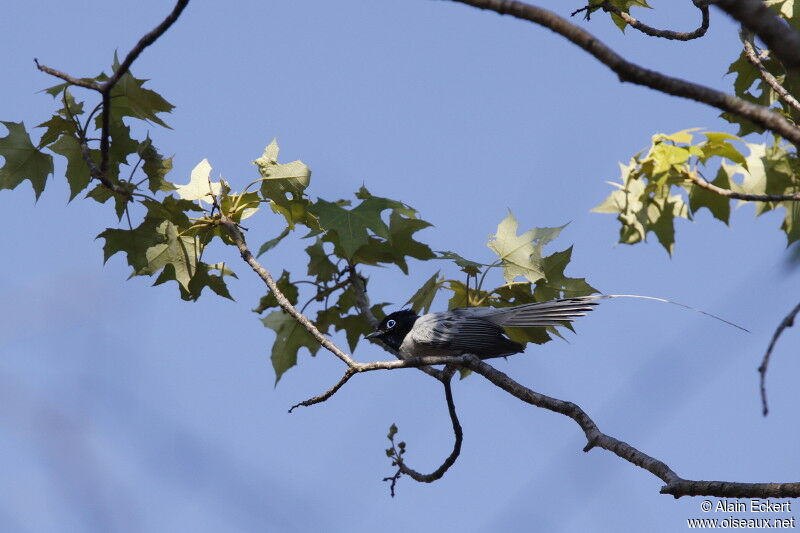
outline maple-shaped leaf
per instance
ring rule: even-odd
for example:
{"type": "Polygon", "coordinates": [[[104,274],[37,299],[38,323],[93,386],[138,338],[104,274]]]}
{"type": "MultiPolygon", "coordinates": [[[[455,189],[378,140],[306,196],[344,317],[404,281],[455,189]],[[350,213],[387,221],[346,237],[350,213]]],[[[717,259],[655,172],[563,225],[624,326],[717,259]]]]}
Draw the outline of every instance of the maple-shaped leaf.
{"type": "Polygon", "coordinates": [[[46,131],[42,135],[39,142],[38,147],[40,149],[56,140],[60,135],[64,134],[72,136],[78,133],[77,132],[74,121],[70,120],[59,115],[55,114],[48,120],[36,126],[38,128],[46,128],[46,131]]]}
{"type": "Polygon", "coordinates": [[[442,282],[438,281],[439,276],[439,272],[437,272],[422,285],[411,297],[404,305],[411,304],[412,308],[420,314],[429,312],[431,306],[435,296],[442,282]]]}
{"type": "Polygon", "coordinates": [[[5,163],[0,169],[0,189],[14,189],[24,180],[30,180],[37,200],[43,191],[48,175],[53,174],[53,161],[51,156],[40,151],[33,145],[23,123],[8,122],[2,121],[3,125],[8,129],[8,136],[0,138],[0,155],[4,157],[5,163]]]}
{"type": "Polygon", "coordinates": [[[178,199],[171,195],[165,197],[161,202],[149,199],[142,200],[142,204],[147,208],[147,217],[159,222],[166,219],[175,225],[180,228],[186,228],[191,224],[187,213],[192,212],[200,212],[204,210],[195,203],[188,200],[178,199]]]}
{"type": "MultiPolygon", "coordinates": [[[[110,95],[111,108],[110,113],[112,120],[121,121],[122,117],[128,116],[153,122],[164,127],[170,127],[157,116],[158,113],[168,113],[175,107],[154,91],[142,87],[149,80],[143,79],[135,79],[129,70],[122,76],[112,89],[110,95]]],[[[115,72],[120,66],[115,53],[113,68],[115,72]]],[[[107,80],[105,74],[97,77],[98,82],[107,80]]]]}
{"type": "Polygon", "coordinates": [[[140,143],[137,150],[143,162],[142,169],[148,179],[148,187],[151,192],[163,191],[166,192],[176,189],[175,185],[165,179],[166,174],[172,170],[173,166],[172,157],[164,158],[156,149],[153,145],[149,135],[144,141],[140,143]]]}
{"type": "Polygon", "coordinates": [[[139,226],[131,230],[108,228],[96,237],[106,239],[103,247],[104,255],[104,262],[117,253],[122,251],[126,254],[128,264],[133,268],[134,272],[140,271],[146,268],[148,264],[147,251],[154,246],[165,242],[165,235],[158,231],[158,224],[155,220],[146,218],[139,226]]]}
{"type": "Polygon", "coordinates": [[[300,348],[306,347],[313,357],[320,348],[319,342],[300,324],[292,317],[281,309],[272,312],[261,320],[266,327],[275,331],[276,337],[271,350],[271,359],[276,375],[275,384],[279,381],[284,372],[297,364],[297,355],[300,348]]]}
{"type": "Polygon", "coordinates": [[[534,246],[534,238],[536,234],[534,230],[530,230],[520,235],[517,234],[519,223],[510,211],[508,215],[498,226],[496,234],[490,237],[487,246],[495,252],[502,262],[504,280],[510,284],[516,277],[521,276],[533,282],[545,276],[541,264],[541,246],[534,246]]]}
{"type": "MultiPolygon", "coordinates": [[[[236,274],[223,263],[209,264],[199,262],[186,290],[182,285],[179,285],[182,300],[193,301],[197,301],[205,287],[209,288],[218,295],[228,299],[233,300],[231,295],[224,280],[224,276],[228,276],[237,277],[236,274]],[[216,270],[220,274],[213,274],[216,270]]],[[[162,273],[167,272],[166,268],[162,273]]]]}
{"type": "Polygon", "coordinates": [[[540,301],[581,296],[597,293],[596,289],[586,282],[585,278],[572,278],[565,275],[564,271],[571,260],[573,247],[571,246],[565,250],[557,252],[543,258],[542,262],[545,278],[537,281],[533,294],[536,301],[540,301]]]}
{"type": "Polygon", "coordinates": [[[140,143],[130,137],[130,127],[126,125],[120,120],[112,120],[109,124],[109,158],[115,162],[127,164],[127,156],[138,152],[140,147],[140,143]]]}
{"type": "Polygon", "coordinates": [[[304,197],[304,192],[310,182],[311,171],[303,162],[298,160],[287,163],[278,163],[279,148],[275,138],[266,148],[262,156],[253,162],[262,178],[260,188],[262,196],[270,202],[272,210],[283,215],[292,230],[297,222],[303,223],[313,229],[316,227],[316,222],[308,210],[310,203],[308,199],[304,197]]]}
{"type": "MultiPolygon", "coordinates": [[[[63,135],[56,140],[48,148],[57,154],[64,156],[67,160],[66,176],[70,189],[70,201],[79,193],[88,187],[91,177],[89,168],[83,158],[83,153],[80,144],[73,136],[63,135]]],[[[95,151],[94,155],[98,155],[99,151],[95,151]]]]}
{"type": "Polygon", "coordinates": [[[318,281],[323,282],[332,280],[338,271],[335,264],[329,259],[329,255],[325,250],[320,239],[317,239],[314,245],[309,246],[305,250],[309,256],[308,269],[309,276],[315,276],[318,281]]]}
{"type": "Polygon", "coordinates": [[[189,290],[189,283],[197,268],[199,253],[198,244],[194,237],[180,236],[177,226],[166,220],[157,226],[156,232],[164,237],[163,241],[148,248],[145,253],[147,264],[134,273],[138,275],[152,275],[162,269],[167,271],[160,274],[155,284],[163,282],[167,279],[174,280],[185,290],[189,290]]]}
{"type": "MultiPolygon", "coordinates": [[[[689,207],[692,214],[703,208],[707,208],[712,214],[716,218],[728,225],[731,211],[729,199],[719,194],[693,184],[689,193],[689,207]]],[[[731,189],[731,183],[727,172],[724,166],[720,166],[716,177],[711,184],[726,190],[731,189]]]]}
{"type": "MultiPolygon", "coordinates": [[[[299,295],[298,287],[290,281],[290,273],[284,269],[282,274],[276,281],[278,288],[293,305],[297,303],[299,295]]],[[[259,305],[251,311],[259,314],[272,307],[279,307],[278,301],[273,292],[270,291],[260,299],[259,305]]]]}
{"type": "Polygon", "coordinates": [[[438,255],[435,259],[444,259],[453,261],[461,270],[471,276],[476,276],[481,272],[481,268],[489,265],[469,260],[454,252],[450,251],[436,251],[438,255]]]}
{"type": "Polygon", "coordinates": [[[176,190],[178,195],[181,199],[193,201],[203,201],[207,203],[213,203],[212,196],[218,196],[221,190],[221,186],[220,182],[210,182],[210,176],[212,168],[207,159],[204,159],[195,166],[191,173],[189,182],[185,185],[176,185],[176,190]]]}
{"type": "Polygon", "coordinates": [[[320,199],[309,209],[318,217],[320,226],[324,230],[335,233],[335,241],[340,246],[345,258],[350,259],[360,247],[368,243],[369,236],[367,229],[372,230],[376,235],[385,239],[389,239],[389,229],[381,218],[382,211],[391,207],[390,203],[386,199],[375,197],[364,199],[357,207],[350,210],[346,209],[335,203],[320,199]]]}

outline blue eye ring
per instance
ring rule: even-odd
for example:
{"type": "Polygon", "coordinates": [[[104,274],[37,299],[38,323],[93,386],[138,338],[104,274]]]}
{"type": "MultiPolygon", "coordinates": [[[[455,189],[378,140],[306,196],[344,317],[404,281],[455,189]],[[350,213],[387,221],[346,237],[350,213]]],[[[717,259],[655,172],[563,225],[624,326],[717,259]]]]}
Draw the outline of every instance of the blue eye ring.
{"type": "Polygon", "coordinates": [[[395,327],[396,325],[396,321],[392,319],[391,319],[387,321],[386,325],[387,329],[390,329],[395,327]]]}

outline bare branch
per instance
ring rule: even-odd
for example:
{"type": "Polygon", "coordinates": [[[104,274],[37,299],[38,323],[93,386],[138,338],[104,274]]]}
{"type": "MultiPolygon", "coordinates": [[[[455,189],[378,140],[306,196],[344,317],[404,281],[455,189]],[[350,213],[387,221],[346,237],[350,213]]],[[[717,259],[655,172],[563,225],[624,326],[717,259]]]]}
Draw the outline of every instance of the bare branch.
{"type": "Polygon", "coordinates": [[[402,458],[402,454],[396,451],[394,457],[394,462],[398,467],[398,472],[394,475],[383,480],[385,481],[391,481],[391,493],[393,497],[396,483],[402,473],[419,482],[430,483],[442,478],[444,475],[455,462],[460,454],[463,441],[463,431],[457,415],[451,389],[451,380],[455,371],[455,367],[449,366],[442,381],[445,391],[446,400],[454,434],[454,442],[453,449],[451,453],[438,468],[429,474],[423,474],[407,466],[402,458]]]}
{"type": "Polygon", "coordinates": [[[59,78],[70,84],[98,91],[102,91],[102,86],[94,81],[76,78],[70,75],[53,68],[40,64],[37,58],[33,58],[38,70],[59,78]]]}
{"type": "Polygon", "coordinates": [[[772,351],[775,345],[785,329],[793,326],[796,315],[800,312],[800,302],[781,322],[774,333],[766,352],[763,357],[762,362],[758,369],[760,376],[760,391],[762,403],[762,410],[763,416],[767,416],[769,411],[768,407],[766,389],[765,383],[766,375],[772,351]]]}
{"type": "Polygon", "coordinates": [[[759,72],[760,77],[769,85],[782,100],[797,111],[800,112],[800,102],[793,96],[780,83],[766,68],[759,57],[748,35],[743,35],[742,39],[745,55],[748,60],[759,72]]]}
{"type": "Polygon", "coordinates": [[[290,414],[296,408],[300,406],[308,406],[323,402],[335,394],[356,372],[352,367],[348,367],[343,376],[334,386],[324,393],[293,405],[288,411],[290,414]]]}
{"type": "MultiPolygon", "coordinates": [[[[666,75],[640,66],[626,60],[590,33],[548,10],[536,6],[513,0],[451,0],[478,8],[492,11],[535,23],[554,31],[588,52],[618,75],[621,81],[645,86],[661,92],[693,100],[746,118],[764,128],[776,133],[800,146],[800,129],[774,111],[711,88],[666,75]]],[[[800,45],[797,50],[800,56],[800,45]]]]}
{"type": "Polygon", "coordinates": [[[714,0],[712,3],[727,13],[745,27],[760,37],[770,50],[783,64],[787,70],[800,70],[800,34],[795,30],[783,19],[774,14],[765,4],[762,0],[714,0]]]}
{"type": "Polygon", "coordinates": [[[701,12],[701,23],[698,28],[690,32],[681,32],[670,30],[660,30],[647,25],[615,6],[610,1],[605,1],[599,5],[604,11],[611,12],[621,18],[631,27],[647,35],[672,40],[689,41],[704,36],[708,29],[709,25],[709,9],[707,3],[695,0],[694,4],[701,12]]]}
{"type": "Polygon", "coordinates": [[[690,181],[697,186],[710,191],[727,198],[736,199],[746,201],[774,202],[789,201],[796,201],[800,200],[800,193],[785,195],[750,194],[740,193],[714,185],[690,172],[686,172],[682,174],[690,181]]]}
{"type": "Polygon", "coordinates": [[[128,54],[118,68],[104,85],[104,91],[109,91],[129,69],[131,65],[143,51],[147,47],[152,44],[166,32],[179,17],[189,2],[189,0],[178,0],[171,13],[154,29],[142,37],[128,54]]]}
{"type": "Polygon", "coordinates": [[[615,438],[602,433],[592,419],[577,404],[556,399],[533,391],[521,385],[503,373],[474,356],[464,356],[466,360],[465,366],[484,377],[497,386],[519,399],[532,405],[562,414],[571,418],[579,425],[586,435],[587,441],[584,451],[588,451],[595,447],[606,449],[623,459],[650,472],[667,483],[660,492],[678,497],[692,495],[700,495],[724,497],[800,497],[800,482],[792,483],[746,483],[715,481],[694,481],[682,479],[665,463],[647,455],[630,445],[615,438]]]}

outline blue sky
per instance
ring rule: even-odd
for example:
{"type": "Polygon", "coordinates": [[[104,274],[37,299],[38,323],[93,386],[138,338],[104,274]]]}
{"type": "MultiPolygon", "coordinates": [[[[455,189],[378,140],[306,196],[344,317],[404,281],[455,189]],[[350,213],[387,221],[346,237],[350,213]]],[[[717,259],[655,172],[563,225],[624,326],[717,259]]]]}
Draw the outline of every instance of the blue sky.
{"type": "MultiPolygon", "coordinates": [[[[670,298],[725,317],[752,330],[750,335],[673,306],[641,301],[608,301],[577,325],[577,334],[497,363],[500,369],[539,392],[579,403],[604,431],[667,463],[683,478],[789,482],[798,478],[796,387],[800,333],[788,329],[776,350],[769,376],[771,415],[761,418],[755,369],[776,325],[797,302],[797,275],[787,271],[779,213],[755,219],[750,205],[736,209],[730,229],[703,212],[694,223],[677,223],[677,247],[671,259],[655,241],[632,247],[614,245],[618,229],[613,217],[588,212],[608,194],[621,162],[648,145],[651,134],[695,127],[732,132],[714,109],[626,84],[571,44],[540,27],[448,2],[425,0],[235,2],[193,1],[173,29],[143,54],[132,70],[178,107],[166,120],[174,129],[150,129],[162,153],[176,155],[172,181],[184,182],[201,158],[239,188],[257,177],[251,162],[277,136],[285,160],[301,159],[313,169],[311,196],[347,198],[363,183],[375,194],[404,200],[435,225],[419,235],[436,250],[453,250],[473,259],[490,259],[486,238],[511,208],[523,228],[571,223],[550,251],[576,245],[568,272],[609,293],[635,293],[670,298]]],[[[658,494],[662,481],[600,449],[583,454],[583,435],[572,420],[521,404],[476,376],[455,384],[454,393],[465,433],[463,455],[442,480],[427,486],[403,479],[393,500],[381,478],[392,473],[384,452],[388,426],[395,422],[409,447],[407,459],[418,470],[433,470],[450,451],[452,437],[439,384],[417,371],[359,375],[327,403],[287,414],[287,407],[330,386],[342,374],[341,364],[327,353],[302,356],[276,388],[269,358],[272,336],[250,311],[265,289],[229,249],[219,252],[240,275],[230,286],[236,303],[205,294],[198,303],[181,302],[171,284],[152,288],[147,278],[127,280],[128,268],[120,255],[103,266],[101,242],[93,237],[117,222],[111,208],[69,198],[61,166],[38,203],[28,185],[0,193],[6,224],[0,235],[0,298],[6,310],[0,323],[0,525],[2,531],[558,531],[679,530],[700,512],[700,498],[675,499],[658,494]]],[[[167,3],[151,0],[130,4],[102,2],[17,2],[6,6],[0,67],[4,80],[0,118],[34,125],[48,118],[53,102],[38,91],[54,83],[34,68],[33,58],[79,76],[108,70],[115,49],[124,53],[167,13],[167,3]]],[[[728,90],[727,65],[738,53],[736,27],[715,11],[707,38],[680,44],[621,33],[603,16],[579,22],[626,57],[664,72],[728,90]]],[[[409,277],[389,268],[370,271],[372,300],[402,303],[444,263],[414,263],[409,277]]],[[[688,30],[698,23],[693,8],[661,0],[639,15],[656,25],[688,30]]],[[[303,273],[306,241],[295,240],[264,256],[265,267],[303,273]]],[[[248,238],[256,246],[280,232],[280,219],[262,212],[251,220],[248,238]]],[[[388,356],[363,343],[354,354],[362,362],[388,356]]],[[[566,16],[581,3],[549,1],[540,4],[566,16]]]]}

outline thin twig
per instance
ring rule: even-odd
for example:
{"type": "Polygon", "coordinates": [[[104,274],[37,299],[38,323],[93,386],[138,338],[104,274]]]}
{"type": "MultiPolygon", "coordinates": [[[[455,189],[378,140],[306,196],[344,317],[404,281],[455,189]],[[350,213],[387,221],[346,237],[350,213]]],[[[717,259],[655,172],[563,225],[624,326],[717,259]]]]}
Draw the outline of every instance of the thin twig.
{"type": "Polygon", "coordinates": [[[309,406],[326,401],[328,399],[340,389],[351,377],[357,373],[352,367],[348,367],[343,376],[334,386],[324,393],[293,405],[288,411],[290,414],[296,408],[300,406],[309,406]]]}
{"type": "MultiPolygon", "coordinates": [[[[119,80],[129,69],[132,64],[138,57],[142,53],[145,48],[152,44],[166,32],[179,17],[189,2],[189,0],[178,0],[171,13],[154,29],[142,37],[128,54],[119,67],[113,74],[105,84],[106,87],[113,87],[119,80]]],[[[111,90],[104,87],[106,91],[111,90]]]]}
{"type": "Polygon", "coordinates": [[[793,326],[796,315],[800,312],[800,302],[781,322],[775,331],[760,365],[757,372],[760,374],[760,391],[762,403],[762,414],[766,417],[769,411],[768,406],[765,380],[772,351],[775,345],[785,329],[793,326]]]}
{"type": "Polygon", "coordinates": [[[631,27],[647,35],[672,40],[689,41],[704,36],[708,29],[709,25],[709,9],[707,3],[703,2],[695,1],[694,4],[701,12],[701,23],[698,28],[690,32],[681,32],[670,30],[660,30],[643,23],[629,14],[623,11],[607,0],[598,5],[605,11],[613,13],[622,19],[631,27]]]}
{"type": "MultiPolygon", "coordinates": [[[[442,478],[444,475],[455,462],[460,454],[463,441],[463,431],[457,415],[451,389],[451,381],[453,374],[453,369],[449,369],[446,376],[442,381],[444,387],[446,400],[454,434],[454,442],[453,449],[449,455],[438,468],[429,474],[423,474],[407,466],[403,459],[397,453],[395,461],[400,472],[419,482],[430,483],[442,478]]],[[[396,483],[396,477],[393,482],[396,483]]]]}
{"type": "MultiPolygon", "coordinates": [[[[778,134],[800,146],[800,130],[782,116],[766,107],[751,103],[731,95],[708,87],[665,75],[659,72],[642,67],[625,59],[599,40],[597,37],[550,11],[536,6],[513,0],[452,0],[452,1],[495,12],[499,14],[505,14],[543,26],[561,35],[593,56],[619,76],[620,81],[646,86],[661,92],[697,101],[748,119],[762,127],[778,134]]],[[[800,57],[800,44],[796,52],[800,57]]]]}
{"type": "Polygon", "coordinates": [[[800,102],[793,96],[781,84],[766,68],[756,52],[755,48],[750,39],[752,34],[747,35],[743,33],[742,38],[745,56],[747,59],[759,72],[760,77],[770,86],[781,99],[796,111],[800,112],[800,102]]]}
{"type": "Polygon", "coordinates": [[[98,91],[102,91],[102,86],[95,81],[76,78],[58,70],[39,63],[38,58],[33,58],[37,69],[48,74],[61,79],[72,85],[74,85],[98,91]]]}
{"type": "Polygon", "coordinates": [[[772,202],[791,201],[796,201],[800,200],[800,193],[785,195],[749,194],[744,193],[740,193],[727,189],[721,188],[697,176],[691,172],[683,172],[684,177],[699,187],[710,191],[727,198],[736,199],[746,201],[772,202]]]}

